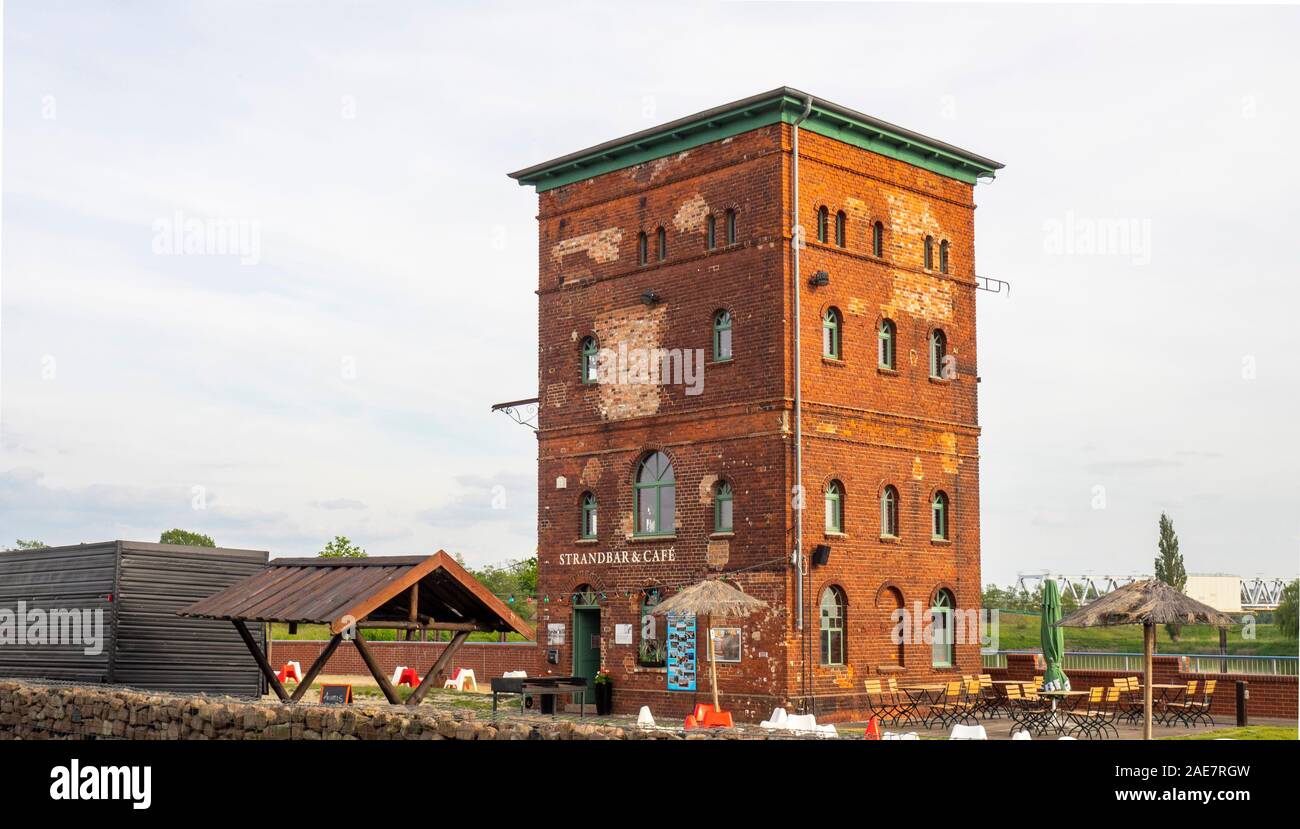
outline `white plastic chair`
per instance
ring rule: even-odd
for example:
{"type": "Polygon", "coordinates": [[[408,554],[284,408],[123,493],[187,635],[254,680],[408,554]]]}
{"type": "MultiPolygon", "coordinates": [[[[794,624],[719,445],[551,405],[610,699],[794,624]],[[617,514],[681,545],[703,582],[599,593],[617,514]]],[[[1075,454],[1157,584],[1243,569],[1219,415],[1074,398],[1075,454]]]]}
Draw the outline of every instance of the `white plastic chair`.
{"type": "Polygon", "coordinates": [[[508,671],[503,674],[503,678],[527,678],[527,672],[523,670],[517,670],[515,671],[508,671]]]}
{"type": "Polygon", "coordinates": [[[760,727],[768,729],[777,729],[786,728],[787,714],[785,708],[779,707],[774,709],[769,719],[761,722],[760,727]]]}
{"type": "Polygon", "coordinates": [[[395,669],[390,679],[391,683],[395,685],[399,682],[402,673],[405,669],[407,667],[398,665],[395,669]]]}
{"type": "Polygon", "coordinates": [[[953,727],[949,737],[950,740],[988,740],[985,728],[981,725],[971,725],[955,724],[953,727]]]}
{"type": "Polygon", "coordinates": [[[1017,730],[1012,734],[1011,739],[1014,741],[1032,740],[1032,737],[1028,731],[1024,730],[1017,730]]]}
{"type": "Polygon", "coordinates": [[[465,689],[466,682],[472,684],[474,692],[479,691],[473,669],[458,668],[453,675],[453,676],[444,682],[444,689],[451,688],[463,692],[465,689]]]}

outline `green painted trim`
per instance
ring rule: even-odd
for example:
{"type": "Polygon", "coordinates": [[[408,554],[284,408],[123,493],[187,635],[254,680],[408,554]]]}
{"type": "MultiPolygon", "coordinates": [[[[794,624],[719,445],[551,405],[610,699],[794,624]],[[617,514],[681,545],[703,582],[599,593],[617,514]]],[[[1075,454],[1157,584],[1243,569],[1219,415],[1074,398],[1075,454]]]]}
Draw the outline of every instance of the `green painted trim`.
{"type": "MultiPolygon", "coordinates": [[[[678,121],[655,130],[639,133],[620,143],[612,142],[510,175],[522,185],[533,186],[541,192],[685,151],[777,123],[793,124],[802,114],[807,98],[779,91],[768,99],[753,98],[710,111],[695,120],[678,121]]],[[[819,107],[820,99],[815,99],[814,107],[800,128],[973,185],[980,178],[993,178],[1001,165],[958,154],[918,135],[905,135],[852,114],[849,110],[836,111],[834,103],[819,107]]]]}

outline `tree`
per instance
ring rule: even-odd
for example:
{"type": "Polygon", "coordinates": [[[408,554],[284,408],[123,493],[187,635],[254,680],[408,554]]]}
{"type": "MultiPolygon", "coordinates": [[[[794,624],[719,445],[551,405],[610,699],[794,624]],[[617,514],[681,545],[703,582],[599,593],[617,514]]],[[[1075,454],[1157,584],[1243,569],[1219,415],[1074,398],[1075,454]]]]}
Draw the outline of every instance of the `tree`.
{"type": "Polygon", "coordinates": [[[533,614],[532,601],[535,597],[537,580],[536,557],[531,557],[526,559],[509,561],[502,565],[488,565],[479,569],[468,569],[471,575],[486,587],[496,596],[504,601],[519,615],[526,620],[531,620],[533,614]]]}
{"type": "Polygon", "coordinates": [[[16,539],[15,546],[10,550],[22,550],[41,549],[50,546],[39,540],[32,540],[16,539]]]}
{"type": "Polygon", "coordinates": [[[1294,641],[1300,637],[1300,618],[1298,604],[1300,600],[1300,580],[1293,580],[1283,588],[1278,607],[1274,615],[1274,620],[1282,636],[1294,641]]]}
{"type": "Polygon", "coordinates": [[[353,544],[347,537],[340,535],[331,540],[319,553],[317,557],[330,558],[364,558],[368,556],[365,550],[353,544]]]}
{"type": "Polygon", "coordinates": [[[210,536],[177,528],[162,532],[160,536],[160,543],[206,547],[216,547],[215,542],[210,536]]]}
{"type": "MultiPolygon", "coordinates": [[[[1183,558],[1179,550],[1179,542],[1171,520],[1163,511],[1159,523],[1158,555],[1155,560],[1155,576],[1181,593],[1184,591],[1187,578],[1183,558]]],[[[1182,626],[1176,623],[1166,624],[1166,630],[1172,642],[1178,642],[1182,626]]]]}

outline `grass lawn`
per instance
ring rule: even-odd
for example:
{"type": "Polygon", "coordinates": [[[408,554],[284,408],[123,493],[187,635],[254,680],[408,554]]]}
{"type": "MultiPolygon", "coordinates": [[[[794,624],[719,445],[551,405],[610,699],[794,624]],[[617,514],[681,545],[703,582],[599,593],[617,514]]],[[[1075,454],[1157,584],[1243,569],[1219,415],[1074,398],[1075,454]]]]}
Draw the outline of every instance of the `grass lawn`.
{"type": "MultiPolygon", "coordinates": [[[[446,709],[470,710],[481,713],[491,713],[491,695],[482,693],[460,692],[449,689],[433,688],[426,695],[421,704],[446,709]]],[[[329,684],[351,683],[354,702],[386,702],[381,691],[371,678],[347,677],[328,677],[325,681],[329,684]]],[[[319,698],[319,689],[321,682],[315,681],[304,697],[304,702],[316,702],[319,698]]],[[[402,684],[395,689],[400,699],[404,702],[415,689],[402,684]]],[[[289,682],[285,687],[291,694],[298,687],[295,683],[289,682]]]]}
{"type": "Polygon", "coordinates": [[[1296,727],[1274,726],[1250,726],[1242,728],[1228,728],[1199,733],[1166,737],[1160,739],[1181,740],[1209,740],[1221,738],[1227,738],[1237,740],[1297,740],[1300,736],[1296,727]]]}
{"type": "MultiPolygon", "coordinates": [[[[1139,653],[1143,650],[1141,625],[1126,625],[1109,627],[1065,628],[1066,651],[1101,651],[1139,653]]],[[[1254,639],[1243,639],[1243,625],[1229,628],[1228,653],[1234,655],[1259,656],[1297,656],[1297,642],[1283,638],[1274,624],[1259,624],[1254,627],[1254,639]]],[[[1040,615],[1005,611],[999,614],[999,648],[1005,650],[1038,649],[1040,645],[1040,615]]],[[[1183,626],[1180,642],[1172,642],[1163,626],[1157,628],[1157,652],[1167,653],[1218,654],[1218,629],[1212,626],[1183,626]]]]}
{"type": "MultiPolygon", "coordinates": [[[[327,625],[319,624],[299,624],[296,634],[290,634],[286,623],[271,623],[271,639],[276,640],[328,640],[331,635],[327,625]]],[[[390,629],[368,629],[361,632],[366,641],[393,641],[397,639],[397,631],[390,629]]],[[[468,642],[499,642],[499,634],[487,632],[475,632],[468,637],[468,642]]],[[[520,642],[529,641],[519,634],[511,633],[507,637],[507,642],[520,642]]]]}

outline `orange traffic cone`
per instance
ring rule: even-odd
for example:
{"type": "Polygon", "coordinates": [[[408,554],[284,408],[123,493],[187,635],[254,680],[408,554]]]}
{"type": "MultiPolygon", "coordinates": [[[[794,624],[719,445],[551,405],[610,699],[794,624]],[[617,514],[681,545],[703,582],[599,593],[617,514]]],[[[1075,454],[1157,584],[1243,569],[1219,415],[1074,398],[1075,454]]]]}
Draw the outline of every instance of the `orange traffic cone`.
{"type": "Polygon", "coordinates": [[[872,716],[869,721],[864,733],[864,739],[871,740],[881,740],[881,735],[880,726],[877,717],[872,716]]]}

